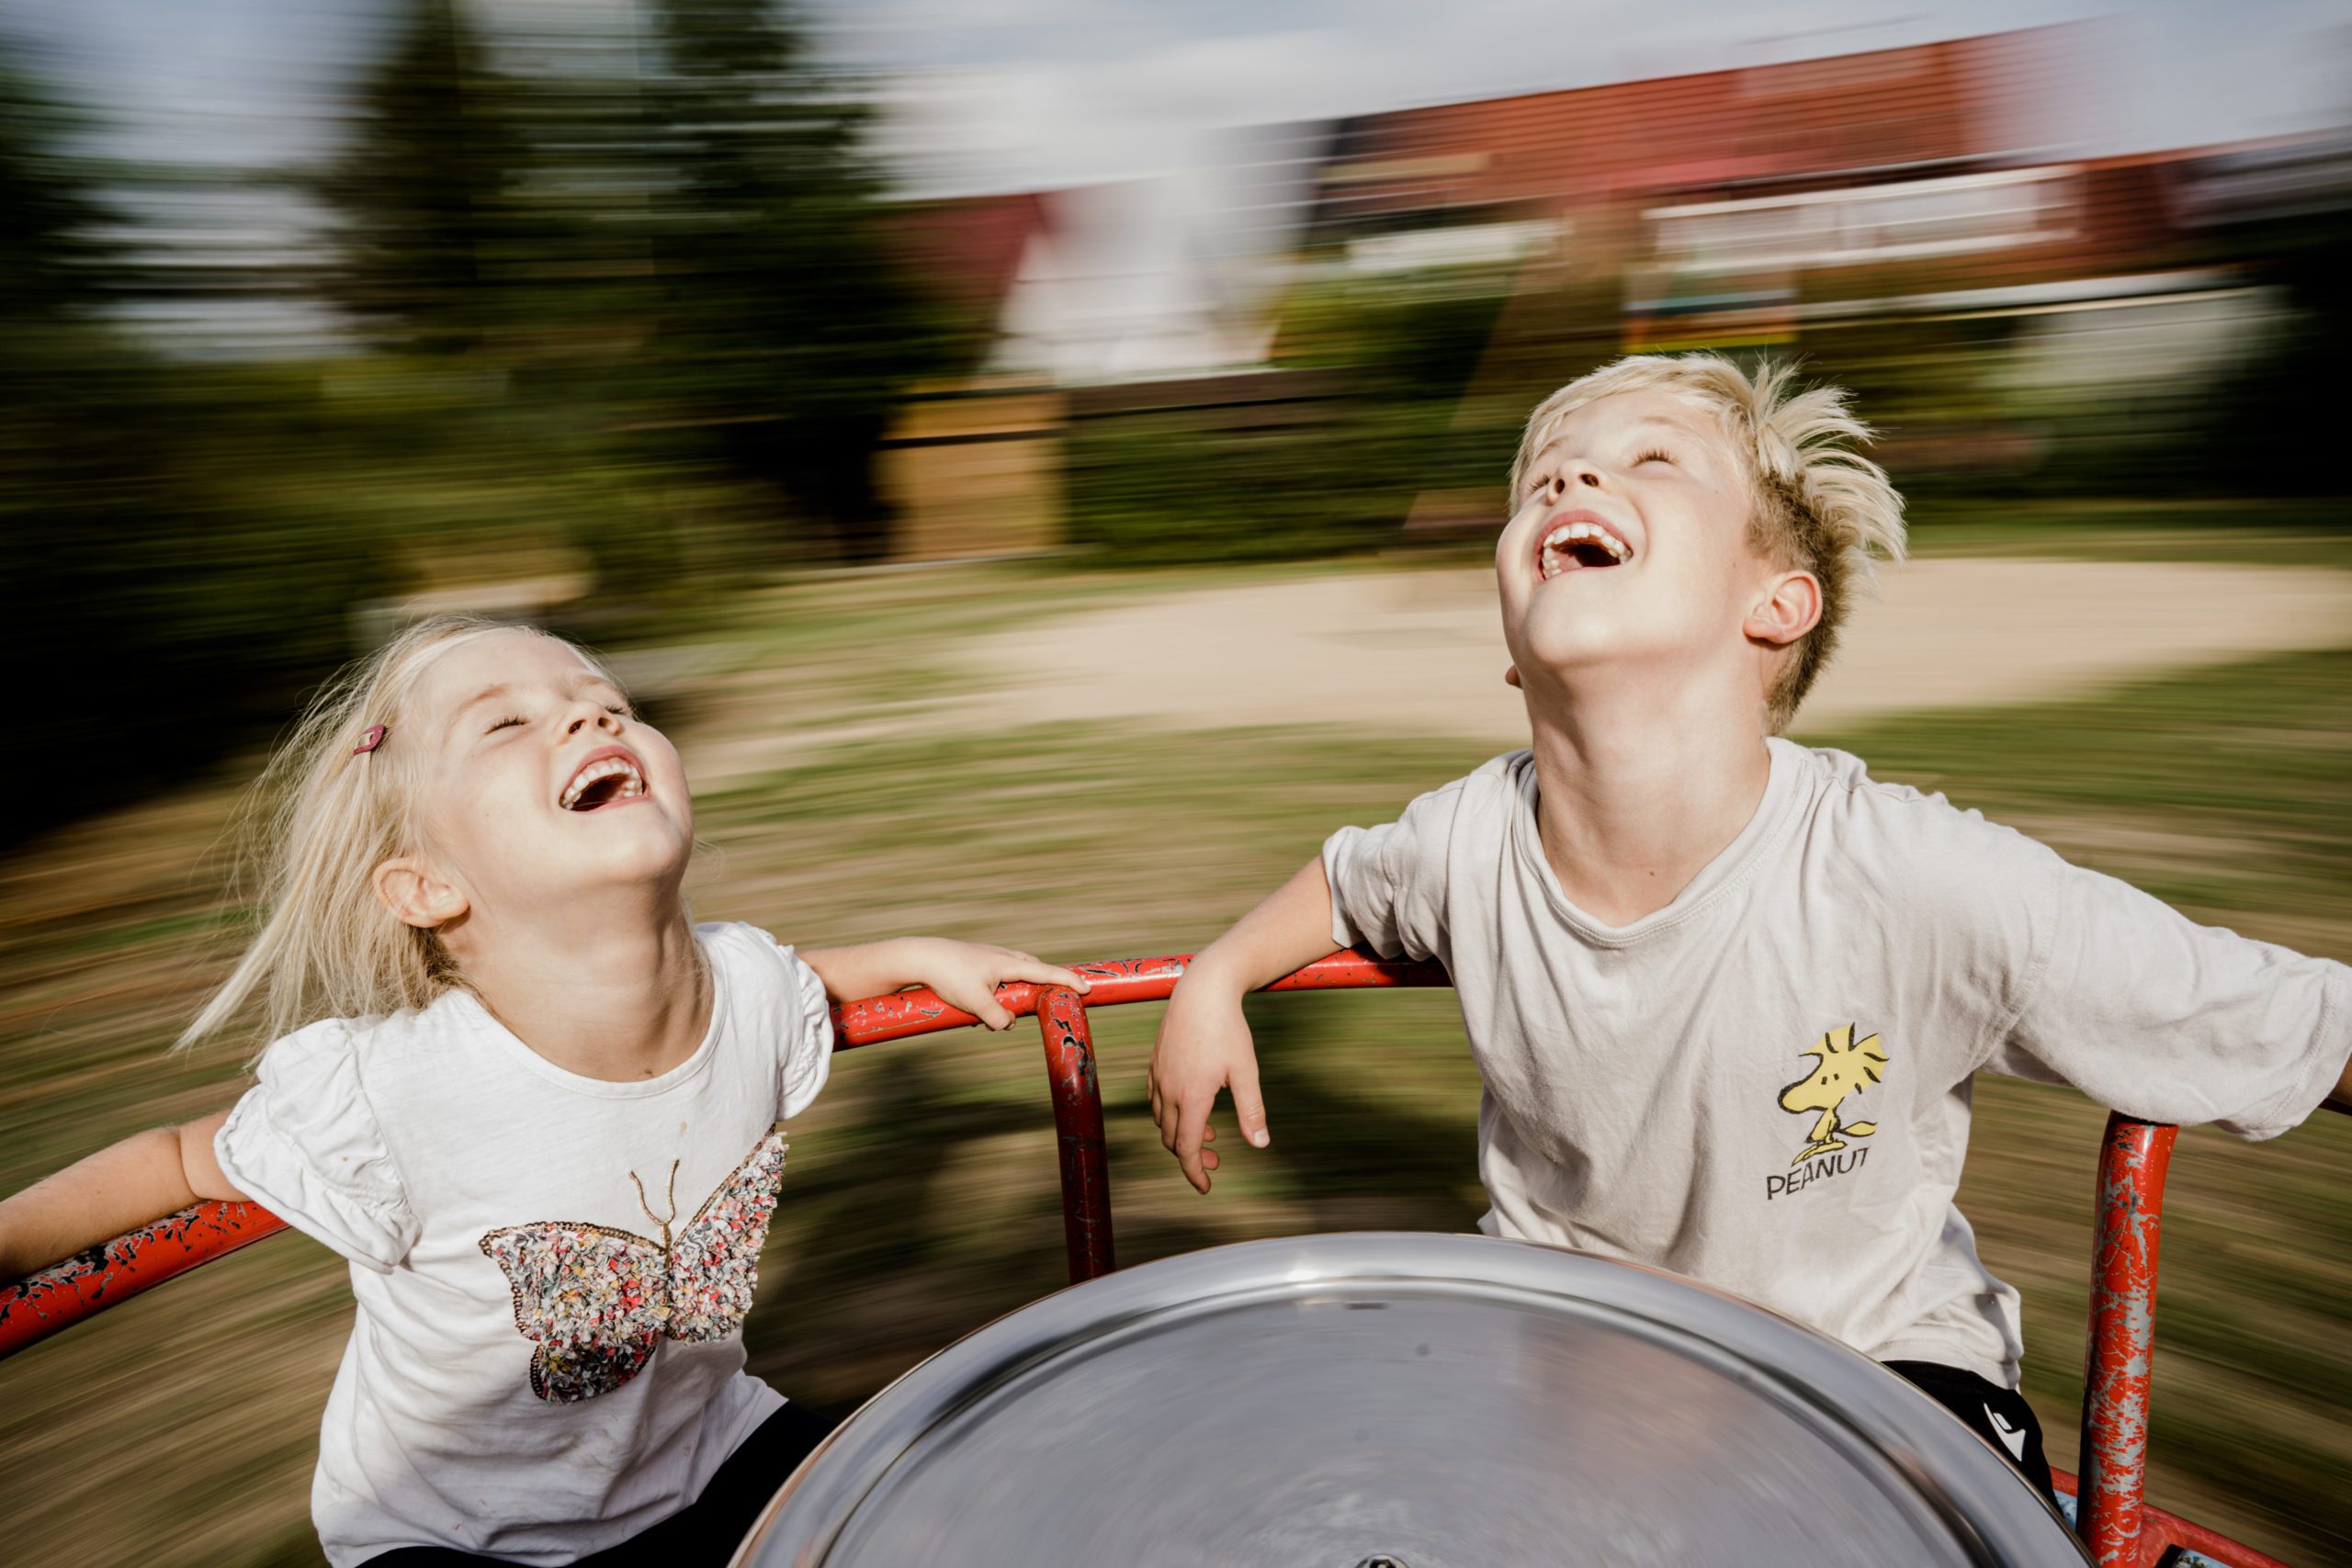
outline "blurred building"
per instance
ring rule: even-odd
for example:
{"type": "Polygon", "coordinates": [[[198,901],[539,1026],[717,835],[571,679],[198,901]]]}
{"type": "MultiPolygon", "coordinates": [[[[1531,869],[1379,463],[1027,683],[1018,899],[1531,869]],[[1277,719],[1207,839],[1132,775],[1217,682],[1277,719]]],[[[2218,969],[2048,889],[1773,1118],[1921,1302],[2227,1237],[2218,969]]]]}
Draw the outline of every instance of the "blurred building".
{"type": "MultiPolygon", "coordinates": [[[[1531,385],[1556,383],[1566,340],[1614,351],[1801,344],[1890,323],[2007,321],[2004,361],[1966,374],[2064,389],[2212,371],[2250,352],[2275,315],[2244,247],[2213,242],[2216,230],[2343,198],[2352,158],[2333,142],[2088,157],[2071,152],[2091,139],[2106,91],[2098,24],[2075,24],[1716,72],[1386,112],[1237,133],[1218,165],[1194,178],[941,205],[922,267],[991,317],[988,385],[1032,389],[996,415],[912,413],[907,439],[1032,441],[1024,495],[1045,502],[1056,420],[1130,410],[1286,405],[1331,394],[1327,376],[1293,396],[1273,373],[1302,279],[1329,279],[1372,294],[1486,291],[1504,298],[1466,401],[1522,409],[1531,385]],[[1074,391],[1057,415],[1033,398],[1041,387],[1074,391]]],[[[2018,433],[1982,424],[1912,432],[1913,460],[2012,467],[2030,457],[2018,433]]],[[[1442,533],[1454,502],[1434,493],[1415,508],[1417,522],[1442,533]]],[[[920,524],[910,534],[915,554],[938,553],[920,524]]],[[[1050,525],[1021,536],[1048,544],[1050,525]]]]}

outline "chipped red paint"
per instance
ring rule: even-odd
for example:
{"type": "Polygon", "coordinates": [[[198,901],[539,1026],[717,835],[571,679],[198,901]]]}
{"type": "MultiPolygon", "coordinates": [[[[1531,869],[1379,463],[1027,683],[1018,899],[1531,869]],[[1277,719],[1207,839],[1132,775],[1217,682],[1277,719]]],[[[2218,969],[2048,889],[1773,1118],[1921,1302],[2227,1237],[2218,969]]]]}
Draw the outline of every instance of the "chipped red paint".
{"type": "MultiPolygon", "coordinates": [[[[848,1003],[833,1010],[838,1049],[848,1049],[970,1026],[978,1021],[974,1016],[948,1005],[926,988],[848,1003]]],[[[1265,988],[1274,991],[1385,987],[1445,987],[1451,983],[1441,964],[1385,960],[1349,949],[1312,964],[1265,988]]],[[[1105,961],[1070,965],[1092,983],[1083,1000],[1091,1008],[1167,999],[1191,960],[1191,953],[1105,961]]],[[[1001,987],[996,997],[1016,1018],[1034,1015],[1044,987],[1019,982],[1001,987]]]]}
{"type": "Polygon", "coordinates": [[[0,1285],[0,1359],[81,1320],[200,1265],[286,1228],[286,1223],[256,1203],[207,1201],[169,1215],[6,1285],[0,1285]]]}
{"type": "Polygon", "coordinates": [[[1057,987],[1046,989],[1038,1011],[1055,1114],[1069,1279],[1073,1284],[1110,1272],[1114,1265],[1104,1129],[1095,1057],[1085,1004],[1075,991],[1057,987]]]}
{"type": "Polygon", "coordinates": [[[2102,1145],[2081,1437],[2084,1465],[2077,1529],[2100,1568],[2140,1568],[2158,1258],[2163,1193],[2177,1128],[2114,1113],[2109,1118],[2102,1145]]]}
{"type": "MultiPolygon", "coordinates": [[[[2139,1545],[2142,1564],[2161,1564],[2175,1546],[2198,1553],[2227,1568],[2290,1568],[2285,1562],[2143,1502],[2139,1545]]],[[[2052,1468],[2056,1491],[2068,1502],[2078,1502],[2079,1479],[2068,1472],[2052,1468]]]]}

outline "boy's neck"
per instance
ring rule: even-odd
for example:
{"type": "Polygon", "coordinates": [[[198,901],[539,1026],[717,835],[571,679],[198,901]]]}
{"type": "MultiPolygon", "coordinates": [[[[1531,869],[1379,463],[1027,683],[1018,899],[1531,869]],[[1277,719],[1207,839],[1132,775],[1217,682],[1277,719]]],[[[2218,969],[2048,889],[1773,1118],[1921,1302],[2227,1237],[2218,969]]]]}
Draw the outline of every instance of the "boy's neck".
{"type": "Polygon", "coordinates": [[[687,1061],[707,1035],[714,1000],[684,907],[672,897],[667,908],[602,912],[610,918],[572,919],[557,927],[544,921],[454,936],[452,943],[467,985],[498,1021],[535,1053],[567,1071],[595,1079],[626,1083],[656,1077],[687,1061]]]}
{"type": "Polygon", "coordinates": [[[1752,821],[1770,780],[1770,760],[1753,700],[1711,701],[1702,686],[1662,697],[1656,690],[1531,694],[1529,707],[1540,796],[1536,814],[1545,857],[1569,902],[1604,925],[1621,928],[1668,906],[1752,821]]]}

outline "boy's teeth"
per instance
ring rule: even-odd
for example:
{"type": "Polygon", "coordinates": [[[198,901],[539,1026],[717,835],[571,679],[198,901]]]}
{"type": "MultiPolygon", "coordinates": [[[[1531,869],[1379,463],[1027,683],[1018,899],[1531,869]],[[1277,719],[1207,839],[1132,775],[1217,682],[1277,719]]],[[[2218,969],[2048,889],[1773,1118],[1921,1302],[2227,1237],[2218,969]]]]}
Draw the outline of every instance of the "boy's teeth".
{"type": "Polygon", "coordinates": [[[630,797],[644,794],[644,784],[638,769],[626,759],[614,756],[592,764],[576,773],[562,793],[559,804],[565,809],[571,809],[590,787],[604,779],[618,775],[624,780],[616,794],[616,797],[630,797]]]}
{"type": "Polygon", "coordinates": [[[1619,564],[1630,559],[1632,550],[1618,536],[1607,529],[1590,523],[1577,522],[1560,525],[1544,536],[1539,549],[1539,571],[1542,578],[1548,579],[1579,564],[1560,553],[1566,547],[1580,542],[1591,542],[1599,545],[1619,564]]]}

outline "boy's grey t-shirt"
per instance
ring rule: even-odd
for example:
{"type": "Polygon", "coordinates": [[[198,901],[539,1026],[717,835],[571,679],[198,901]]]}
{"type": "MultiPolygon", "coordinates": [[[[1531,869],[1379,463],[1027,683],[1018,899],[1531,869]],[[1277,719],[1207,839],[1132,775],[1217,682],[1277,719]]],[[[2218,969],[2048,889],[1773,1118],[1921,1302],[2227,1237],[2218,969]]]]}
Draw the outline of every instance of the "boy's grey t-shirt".
{"type": "Polygon", "coordinates": [[[2293,1126],[2330,1091],[2352,1050],[2352,969],[2191,922],[2131,885],[2073,866],[2041,844],[1911,788],[1872,781],[1855,757],[1772,739],[1769,787],[1749,826],[1666,908],[1621,929],[1599,925],[1566,901],[1539,842],[1532,755],[1516,751],[1414,801],[1396,823],[1335,832],[1324,848],[1339,942],[1442,962],[1452,976],[1485,1086],[1477,1131],[1489,1232],[1641,1260],[1703,1280],[1808,1324],[1878,1359],[1937,1360],[2015,1386],[2020,1346],[2017,1292],[1984,1270],[1954,1197],[1968,1144],[1971,1075],[1981,1067],[2075,1087],[2106,1106],[2164,1122],[2215,1122],[2252,1139],[2293,1126]]]}

